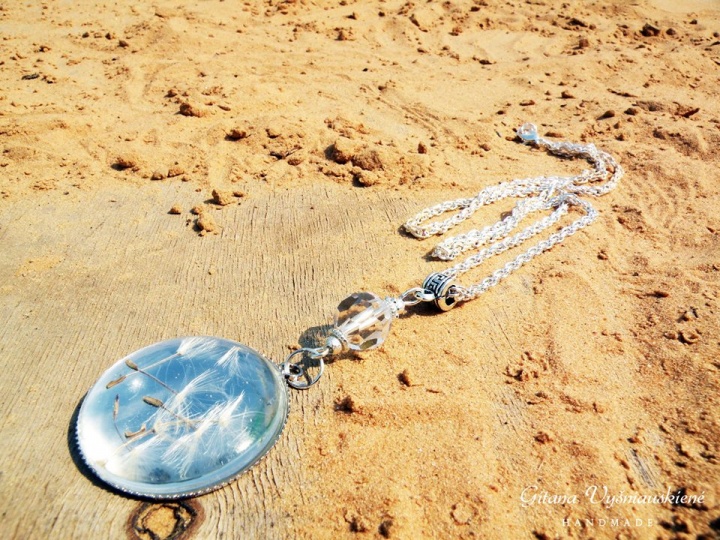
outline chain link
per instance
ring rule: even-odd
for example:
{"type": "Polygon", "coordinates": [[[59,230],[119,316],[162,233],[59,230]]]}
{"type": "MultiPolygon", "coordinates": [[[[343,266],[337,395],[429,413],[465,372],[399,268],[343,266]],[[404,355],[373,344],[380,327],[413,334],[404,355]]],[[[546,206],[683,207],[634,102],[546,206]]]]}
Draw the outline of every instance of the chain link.
{"type": "Polygon", "coordinates": [[[442,272],[446,275],[456,277],[494,256],[516,247],[554,225],[568,212],[570,206],[578,207],[586,214],[531,247],[478,283],[468,287],[458,287],[458,301],[467,301],[477,297],[538,255],[546,251],[591,223],[597,218],[598,212],[579,196],[601,196],[613,189],[624,174],[623,169],[611,155],[589,144],[550,141],[539,136],[534,124],[525,124],[516,131],[525,144],[533,144],[561,157],[584,159],[594,166],[574,176],[543,176],[509,181],[485,188],[474,197],[446,201],[423,210],[404,224],[405,231],[421,239],[443,234],[470,217],[480,208],[509,197],[521,198],[510,213],[495,224],[446,239],[435,247],[431,255],[442,260],[453,260],[466,251],[488,245],[466,260],[442,272]],[[517,233],[508,236],[529,213],[552,210],[549,214],[517,233]],[[422,225],[426,221],[450,211],[457,212],[444,220],[422,225]]]}

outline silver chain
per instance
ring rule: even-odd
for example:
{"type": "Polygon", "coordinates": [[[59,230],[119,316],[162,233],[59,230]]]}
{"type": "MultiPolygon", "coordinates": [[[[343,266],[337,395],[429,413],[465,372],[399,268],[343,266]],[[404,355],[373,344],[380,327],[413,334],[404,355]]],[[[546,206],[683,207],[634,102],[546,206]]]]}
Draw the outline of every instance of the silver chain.
{"type": "Polygon", "coordinates": [[[458,301],[467,301],[477,297],[532,259],[593,222],[599,213],[580,195],[601,196],[613,189],[624,174],[623,169],[611,155],[589,144],[550,141],[539,136],[535,124],[525,124],[517,130],[517,134],[525,144],[533,144],[561,157],[586,159],[594,167],[574,176],[544,176],[514,180],[487,187],[473,197],[447,201],[425,209],[404,224],[405,230],[420,239],[443,234],[468,218],[481,207],[509,197],[521,198],[507,216],[494,224],[446,239],[436,246],[431,255],[442,260],[452,260],[468,250],[487,245],[466,260],[442,272],[446,276],[456,277],[494,256],[520,245],[558,222],[568,211],[570,206],[577,206],[586,214],[531,247],[478,283],[468,287],[455,286],[453,294],[458,301]],[[553,211],[518,233],[509,235],[527,215],[534,211],[553,211]],[[449,211],[457,211],[452,217],[424,225],[422,223],[449,211]]]}

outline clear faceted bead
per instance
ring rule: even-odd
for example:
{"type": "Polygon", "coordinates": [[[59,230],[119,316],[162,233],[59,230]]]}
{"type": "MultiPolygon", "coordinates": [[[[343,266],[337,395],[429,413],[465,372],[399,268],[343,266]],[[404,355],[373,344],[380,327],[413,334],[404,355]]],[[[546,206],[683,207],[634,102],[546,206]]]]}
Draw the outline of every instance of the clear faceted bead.
{"type": "Polygon", "coordinates": [[[344,299],[338,306],[335,318],[335,328],[345,339],[350,349],[360,351],[379,347],[385,340],[389,332],[393,316],[393,308],[392,299],[382,299],[370,292],[357,292],[344,299]]]}

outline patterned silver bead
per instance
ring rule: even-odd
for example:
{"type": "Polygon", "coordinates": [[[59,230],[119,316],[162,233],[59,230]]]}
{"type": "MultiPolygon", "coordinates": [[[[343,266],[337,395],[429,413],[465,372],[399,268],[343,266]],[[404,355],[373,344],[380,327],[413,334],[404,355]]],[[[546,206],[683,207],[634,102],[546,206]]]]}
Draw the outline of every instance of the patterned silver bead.
{"type": "Polygon", "coordinates": [[[435,297],[434,302],[437,307],[443,311],[448,311],[457,305],[457,299],[453,292],[453,288],[454,276],[445,274],[440,272],[436,272],[427,276],[422,285],[423,289],[429,292],[435,297]]]}

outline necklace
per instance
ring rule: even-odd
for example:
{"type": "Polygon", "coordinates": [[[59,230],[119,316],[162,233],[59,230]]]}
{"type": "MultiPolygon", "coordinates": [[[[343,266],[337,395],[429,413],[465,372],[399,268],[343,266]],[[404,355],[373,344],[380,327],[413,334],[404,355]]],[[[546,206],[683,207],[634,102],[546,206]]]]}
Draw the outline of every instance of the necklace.
{"type": "Polygon", "coordinates": [[[443,271],[430,274],[421,284],[396,297],[381,298],[370,292],[353,293],[339,304],[332,329],[321,347],[297,349],[278,365],[247,346],[231,340],[213,337],[178,338],[152,344],[118,361],[105,372],[85,396],[78,415],[76,430],[79,449],[85,462],[103,482],[129,495],[165,499],[195,496],[224,486],[261,459],[278,440],[289,413],[289,389],[308,389],[322,377],[325,358],[351,350],[363,351],[379,347],[388,335],[392,321],[411,306],[431,301],[443,312],[476,298],[526,263],[597,219],[598,213],[582,196],[601,196],[614,188],[624,172],[612,156],[592,145],[549,141],[539,136],[535,125],[525,124],[516,131],[521,141],[565,158],[583,158],[593,166],[574,176],[544,176],[509,181],[482,189],[476,196],[443,202],[422,211],[404,224],[405,231],[420,239],[443,234],[484,206],[511,197],[519,199],[508,214],[495,224],[446,239],[434,248],[432,255],[449,262],[468,250],[477,250],[471,257],[443,271]],[[584,215],[549,235],[476,284],[462,287],[455,279],[486,260],[519,245],[556,224],[572,207],[577,207],[584,215]],[[543,211],[547,214],[519,232],[512,233],[529,213],[543,211]],[[443,221],[426,222],[447,212],[455,212],[443,221]],[[313,376],[307,368],[314,363],[313,376]]]}

